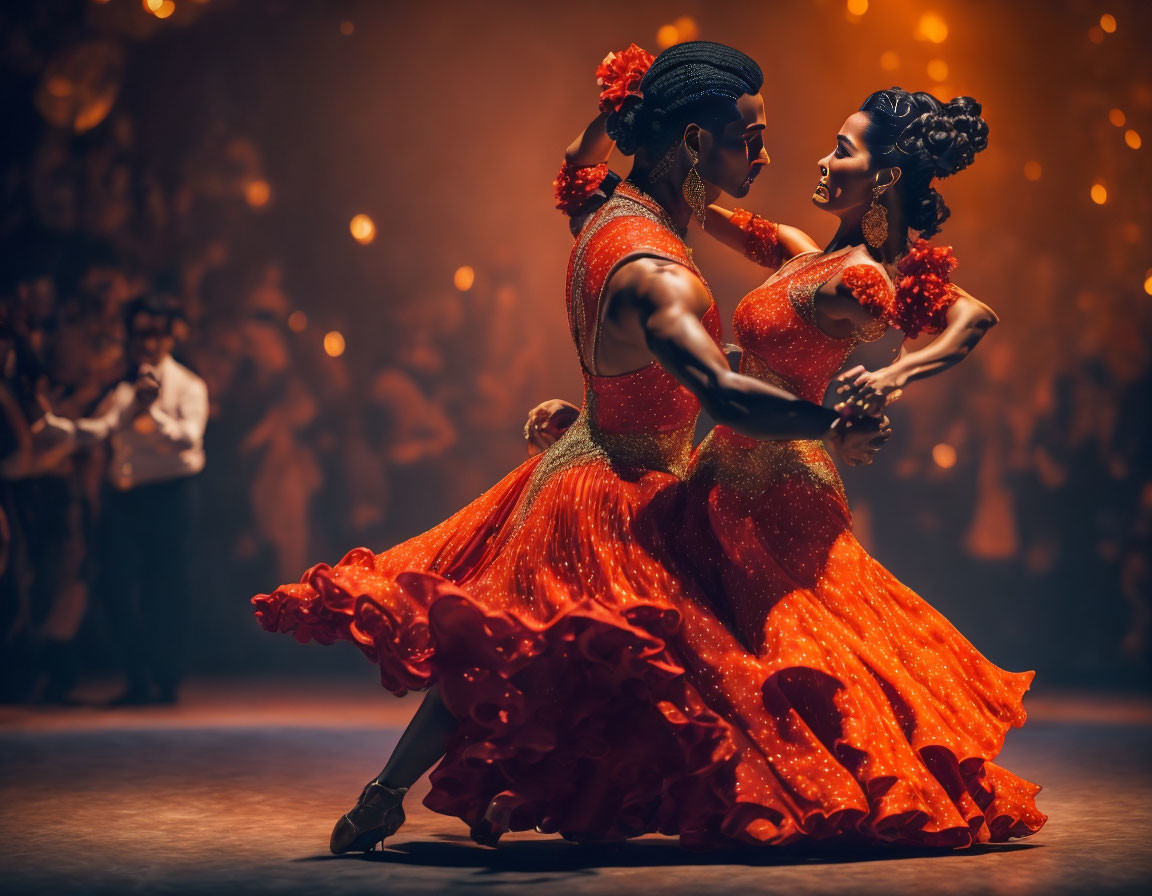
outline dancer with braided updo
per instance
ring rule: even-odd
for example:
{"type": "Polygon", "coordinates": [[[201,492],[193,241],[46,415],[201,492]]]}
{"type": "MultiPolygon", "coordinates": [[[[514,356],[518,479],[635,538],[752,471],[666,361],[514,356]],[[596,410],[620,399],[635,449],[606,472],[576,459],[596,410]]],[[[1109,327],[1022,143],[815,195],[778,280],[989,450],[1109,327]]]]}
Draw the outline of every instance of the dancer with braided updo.
{"type": "MultiPolygon", "coordinates": [[[[746,747],[737,768],[737,805],[725,823],[772,843],[833,837],[936,846],[961,846],[1034,834],[1046,820],[1033,803],[1039,788],[993,764],[1008,728],[1025,722],[1021,701],[1034,673],[1010,674],[990,663],[937,612],[867,554],[852,535],[850,514],[837,470],[820,441],[756,442],[720,424],[698,449],[689,475],[688,534],[679,553],[705,593],[715,595],[741,642],[755,655],[764,678],[726,705],[727,689],[701,687],[702,695],[724,718],[745,720],[746,747]]],[[[931,343],[871,372],[859,366],[839,375],[843,400],[879,412],[910,383],[941,372],[964,358],[997,321],[992,311],[948,281],[955,262],[949,249],[928,244],[950,214],[933,182],[965,169],[988,143],[979,103],[965,96],[944,104],[930,95],[893,89],[873,93],[839,130],[834,151],[820,161],[813,202],[839,219],[838,232],[823,250],[807,236],[739,210],[710,209],[705,229],[717,221],[714,234],[776,272],[738,304],[733,323],[743,373],[818,402],[854,347],[894,326],[908,336],[938,333],[931,343]]],[[[530,414],[544,432],[552,430],[547,412],[530,414]]]]}
{"type": "Polygon", "coordinates": [[[748,56],[723,45],[699,42],[671,47],[650,65],[635,93],[608,124],[634,136],[634,170],[585,226],[571,254],[566,297],[571,331],[586,384],[584,406],[564,436],[444,523],[382,554],[356,549],[334,567],[316,566],[299,582],[253,598],[262,625],[307,641],[353,640],[380,667],[381,681],[392,692],[431,689],[388,763],[332,831],[332,851],[369,850],[401,826],[403,793],[441,756],[425,805],[466,820],[478,842],[493,844],[505,830],[540,829],[574,839],[616,839],[659,830],[692,844],[712,842],[734,809],[740,733],[702,699],[697,682],[735,694],[757,678],[742,663],[756,663],[675,569],[666,536],[678,526],[693,431],[700,405],[748,438],[826,438],[850,451],[864,451],[880,430],[876,415],[831,411],[754,377],[732,373],[717,342],[720,321],[711,295],[682,240],[688,219],[723,190],[741,196],[752,179],[747,143],[764,128],[761,71],[748,56]]]}

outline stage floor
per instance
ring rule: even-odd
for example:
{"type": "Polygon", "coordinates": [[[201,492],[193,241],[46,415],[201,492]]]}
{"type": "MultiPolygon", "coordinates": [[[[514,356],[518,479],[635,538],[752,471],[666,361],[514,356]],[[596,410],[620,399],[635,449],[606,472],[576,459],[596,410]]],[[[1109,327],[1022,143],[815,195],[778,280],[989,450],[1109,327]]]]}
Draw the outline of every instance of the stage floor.
{"type": "Polygon", "coordinates": [[[660,894],[834,893],[839,894],[1114,893],[1143,891],[1152,879],[1152,702],[1139,699],[1038,696],[1028,702],[1029,726],[1010,735],[1001,764],[1046,787],[1038,802],[1051,819],[1043,831],[1028,841],[961,852],[771,850],[720,856],[683,852],[669,838],[651,837],[613,846],[581,846],[534,834],[509,835],[495,851],[472,844],[461,821],[432,814],[419,804],[427,785],[422,781],[406,801],[410,819],[384,853],[333,858],[326,849],[331,826],[382,764],[416,702],[390,698],[366,683],[193,684],[181,706],[161,709],[0,709],[0,887],[3,893],[353,893],[542,892],[660,894]]]}

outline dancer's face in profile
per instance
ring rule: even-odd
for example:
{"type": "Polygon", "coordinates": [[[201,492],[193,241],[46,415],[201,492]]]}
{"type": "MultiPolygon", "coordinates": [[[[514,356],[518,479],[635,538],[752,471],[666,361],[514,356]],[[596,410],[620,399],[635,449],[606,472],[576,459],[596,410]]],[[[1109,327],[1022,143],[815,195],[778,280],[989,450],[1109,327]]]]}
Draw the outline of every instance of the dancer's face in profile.
{"type": "MultiPolygon", "coordinates": [[[[739,118],[730,122],[721,132],[699,131],[700,158],[697,171],[705,182],[736,198],[744,197],[748,192],[756,176],[769,160],[763,141],[763,135],[766,125],[764,101],[760,94],[743,96],[737,103],[739,118]]],[[[708,195],[709,201],[714,201],[718,196],[708,195]]]]}
{"type": "Polygon", "coordinates": [[[880,185],[893,182],[897,170],[887,166],[875,166],[863,137],[871,119],[868,112],[859,111],[850,116],[840,128],[833,151],[818,161],[819,179],[811,200],[817,206],[842,218],[862,215],[871,202],[878,177],[880,185]]]}

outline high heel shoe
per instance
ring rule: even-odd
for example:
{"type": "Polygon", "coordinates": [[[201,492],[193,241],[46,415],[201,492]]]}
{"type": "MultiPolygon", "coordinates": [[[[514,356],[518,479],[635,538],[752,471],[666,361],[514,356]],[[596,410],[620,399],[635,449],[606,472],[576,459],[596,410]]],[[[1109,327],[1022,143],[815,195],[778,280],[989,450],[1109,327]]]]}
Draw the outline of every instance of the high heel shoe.
{"type": "Polygon", "coordinates": [[[396,832],[406,820],[401,801],[409,788],[404,787],[393,789],[386,787],[377,780],[373,780],[364,788],[355,806],[336,823],[331,836],[330,845],[331,852],[338,855],[350,851],[371,851],[379,843],[396,832]]]}

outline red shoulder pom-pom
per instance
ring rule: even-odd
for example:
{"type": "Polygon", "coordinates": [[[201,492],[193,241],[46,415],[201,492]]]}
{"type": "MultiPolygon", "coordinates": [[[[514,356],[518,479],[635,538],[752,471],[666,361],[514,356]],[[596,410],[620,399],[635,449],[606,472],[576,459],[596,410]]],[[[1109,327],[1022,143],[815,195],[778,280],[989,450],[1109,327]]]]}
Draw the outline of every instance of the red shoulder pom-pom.
{"type": "Polygon", "coordinates": [[[640,95],[639,88],[642,79],[654,60],[652,55],[633,43],[625,50],[609,53],[596,69],[596,80],[601,89],[600,98],[600,111],[611,112],[618,110],[625,97],[632,95],[640,95]]]}
{"type": "Polygon", "coordinates": [[[950,275],[958,264],[950,246],[933,246],[927,240],[918,239],[897,266],[898,276],[896,281],[895,310],[892,323],[912,339],[924,332],[937,334],[946,327],[946,311],[957,299],[950,285],[950,275]]]}
{"type": "Polygon", "coordinates": [[[599,188],[609,171],[607,162],[592,166],[579,166],[573,163],[565,162],[553,184],[558,209],[570,216],[576,215],[585,207],[592,196],[599,188]]]}
{"type": "Polygon", "coordinates": [[[877,266],[870,264],[857,264],[846,267],[842,272],[842,280],[859,304],[877,318],[891,322],[896,308],[896,300],[892,287],[882,271],[877,266]]]}

